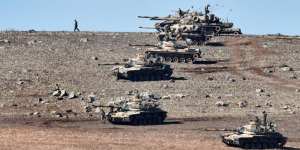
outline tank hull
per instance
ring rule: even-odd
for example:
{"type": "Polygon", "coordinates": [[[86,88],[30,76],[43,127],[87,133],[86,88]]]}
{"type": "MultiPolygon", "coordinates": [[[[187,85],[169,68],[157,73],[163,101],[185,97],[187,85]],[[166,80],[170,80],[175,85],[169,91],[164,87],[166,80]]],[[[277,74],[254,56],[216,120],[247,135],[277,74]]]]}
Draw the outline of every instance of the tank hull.
{"type": "Polygon", "coordinates": [[[200,58],[201,58],[201,52],[181,52],[163,51],[147,51],[146,54],[149,57],[162,57],[165,62],[180,63],[184,62],[185,63],[193,62],[195,59],[200,58]]]}
{"type": "Polygon", "coordinates": [[[157,69],[159,70],[151,69],[140,69],[142,70],[137,70],[129,71],[125,73],[122,73],[118,72],[116,76],[117,76],[117,79],[123,79],[133,81],[152,81],[165,80],[169,80],[171,77],[173,73],[173,70],[169,69],[171,70],[157,69]]]}
{"type": "Polygon", "coordinates": [[[163,111],[153,112],[149,111],[151,112],[142,112],[138,114],[130,115],[129,115],[125,117],[119,117],[112,115],[114,114],[109,115],[108,120],[110,122],[113,124],[117,124],[136,125],[156,125],[163,124],[163,123],[167,116],[167,112],[163,111]]]}
{"type": "Polygon", "coordinates": [[[249,149],[260,149],[277,148],[281,148],[286,144],[287,140],[287,138],[282,136],[280,133],[269,133],[271,134],[261,135],[255,135],[252,137],[243,137],[232,139],[225,136],[222,136],[222,142],[229,146],[238,147],[249,149]]]}

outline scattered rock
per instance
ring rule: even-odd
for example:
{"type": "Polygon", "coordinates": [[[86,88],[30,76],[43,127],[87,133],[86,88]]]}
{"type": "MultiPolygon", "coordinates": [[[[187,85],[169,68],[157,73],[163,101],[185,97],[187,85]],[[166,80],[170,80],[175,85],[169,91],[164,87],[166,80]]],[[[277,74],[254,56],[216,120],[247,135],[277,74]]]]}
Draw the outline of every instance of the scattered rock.
{"type": "Polygon", "coordinates": [[[292,71],[293,71],[293,68],[291,68],[287,66],[286,67],[282,67],[281,70],[285,72],[292,71]]]}
{"type": "Polygon", "coordinates": [[[30,72],[26,69],[22,69],[22,73],[27,73],[30,72]]]}
{"type": "Polygon", "coordinates": [[[101,108],[99,107],[98,106],[95,110],[95,113],[100,113],[101,112],[101,108]]]}
{"type": "Polygon", "coordinates": [[[127,95],[134,95],[138,94],[138,90],[134,89],[136,90],[131,90],[127,92],[127,95]]]}
{"type": "Polygon", "coordinates": [[[32,115],[39,117],[41,116],[40,112],[34,112],[32,115]]]}
{"type": "Polygon", "coordinates": [[[269,101],[265,103],[266,106],[271,107],[273,106],[271,102],[269,101]]]}
{"type": "Polygon", "coordinates": [[[288,105],[286,105],[282,107],[282,109],[287,110],[290,108],[288,105]]]}
{"type": "Polygon", "coordinates": [[[67,94],[66,90],[61,90],[60,92],[60,96],[58,97],[62,97],[67,96],[67,94]]]}
{"type": "Polygon", "coordinates": [[[30,40],[32,41],[28,41],[27,44],[29,45],[33,45],[39,41],[35,40],[30,40]]]}
{"type": "Polygon", "coordinates": [[[300,89],[296,89],[296,92],[299,93],[300,93],[300,89]]]}
{"type": "Polygon", "coordinates": [[[165,84],[161,86],[163,87],[162,88],[166,89],[170,87],[169,86],[165,84]]]}
{"type": "Polygon", "coordinates": [[[254,107],[260,108],[261,106],[262,105],[258,104],[254,107]]]}
{"type": "Polygon", "coordinates": [[[4,40],[0,40],[0,43],[6,43],[10,44],[11,42],[9,40],[5,39],[4,40]]]}
{"type": "Polygon", "coordinates": [[[96,95],[93,93],[91,93],[88,97],[88,102],[90,103],[94,103],[92,102],[96,101],[96,95]]]}
{"type": "Polygon", "coordinates": [[[56,115],[57,113],[57,111],[51,111],[50,114],[52,115],[56,115]]]}
{"type": "Polygon", "coordinates": [[[169,96],[163,96],[162,99],[171,99],[171,96],[167,95],[169,96]]]}
{"type": "Polygon", "coordinates": [[[88,41],[88,38],[82,38],[81,37],[80,42],[85,43],[89,42],[88,41]]]}
{"type": "Polygon", "coordinates": [[[262,89],[256,89],[256,93],[263,93],[265,91],[262,89]]]}
{"type": "Polygon", "coordinates": [[[100,107],[101,106],[101,102],[99,101],[94,101],[92,105],[94,107],[100,107]]]}
{"type": "Polygon", "coordinates": [[[94,56],[91,58],[94,60],[98,60],[98,57],[94,56]]]}
{"type": "Polygon", "coordinates": [[[53,92],[52,95],[55,96],[60,96],[61,95],[61,91],[57,90],[53,92]]]}
{"type": "Polygon", "coordinates": [[[84,108],[86,113],[87,112],[88,113],[92,111],[92,107],[88,106],[85,106],[84,108]]]}
{"type": "Polygon", "coordinates": [[[240,108],[242,108],[247,107],[248,103],[247,101],[240,101],[238,104],[240,108]]]}
{"type": "Polygon", "coordinates": [[[290,110],[290,114],[296,114],[296,111],[292,110],[290,110]]]}
{"type": "Polygon", "coordinates": [[[215,79],[212,77],[208,77],[207,80],[209,81],[213,81],[215,79]]]}
{"type": "Polygon", "coordinates": [[[177,98],[185,98],[186,96],[187,95],[179,94],[175,94],[174,97],[177,98]]]}
{"type": "Polygon", "coordinates": [[[66,113],[72,113],[74,111],[72,109],[68,109],[67,111],[66,109],[66,113]]]}
{"type": "Polygon", "coordinates": [[[21,85],[25,84],[23,83],[25,82],[20,80],[16,82],[16,84],[21,85]]]}
{"type": "Polygon", "coordinates": [[[54,116],[57,118],[62,118],[64,116],[60,113],[58,113],[54,116]]]}
{"type": "Polygon", "coordinates": [[[70,92],[68,98],[69,99],[73,99],[77,97],[75,94],[75,92],[70,92]]]}
{"type": "Polygon", "coordinates": [[[38,98],[38,102],[41,103],[45,102],[44,101],[42,98],[38,98]]]}
{"type": "Polygon", "coordinates": [[[289,79],[297,79],[297,75],[295,74],[293,74],[289,76],[289,79]]]}
{"type": "Polygon", "coordinates": [[[205,98],[209,98],[213,96],[210,95],[206,95],[205,98]]]}
{"type": "Polygon", "coordinates": [[[232,78],[230,78],[229,81],[232,82],[236,82],[236,80],[232,78]]]}
{"type": "Polygon", "coordinates": [[[223,101],[219,101],[214,104],[219,107],[224,107],[229,106],[229,103],[223,101]]]}
{"type": "Polygon", "coordinates": [[[275,70],[270,68],[266,68],[262,71],[269,74],[276,72],[275,71],[275,70]]]}

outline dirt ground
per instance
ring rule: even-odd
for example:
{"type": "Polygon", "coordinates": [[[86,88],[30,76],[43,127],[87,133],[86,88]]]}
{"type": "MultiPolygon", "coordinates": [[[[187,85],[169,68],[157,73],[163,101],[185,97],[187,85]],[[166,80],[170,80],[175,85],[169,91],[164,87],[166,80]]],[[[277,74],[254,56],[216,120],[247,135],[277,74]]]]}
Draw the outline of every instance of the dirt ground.
{"type": "Polygon", "coordinates": [[[130,47],[130,43],[156,44],[154,33],[101,33],[85,32],[80,33],[60,32],[39,32],[35,33],[19,32],[0,32],[0,137],[0,149],[107,149],[233,149],[222,144],[219,136],[222,132],[208,132],[202,129],[207,128],[235,128],[244,124],[264,110],[270,114],[270,118],[276,122],[280,132],[289,137],[286,149],[300,149],[300,128],[299,124],[300,96],[300,39],[295,37],[257,36],[225,37],[214,38],[210,46],[199,47],[203,52],[203,61],[198,64],[172,64],[174,71],[173,75],[175,82],[165,81],[140,82],[118,81],[110,74],[115,63],[123,63],[123,59],[133,58],[137,53],[143,53],[147,47],[130,47]],[[161,101],[162,109],[168,111],[168,120],[164,125],[139,127],[113,125],[99,121],[95,108],[90,112],[86,112],[84,106],[88,105],[87,97],[91,92],[95,93],[99,102],[106,103],[113,98],[126,95],[128,91],[135,89],[152,92],[164,96],[172,97],[161,101]],[[56,83],[69,92],[73,91],[82,93],[79,97],[71,100],[67,99],[59,100],[50,95],[56,83]],[[214,104],[219,101],[225,102],[229,105],[225,107],[219,107],[214,104]],[[52,110],[62,114],[61,118],[51,115],[52,110]],[[238,103],[246,100],[247,106],[240,108],[238,103]]]}

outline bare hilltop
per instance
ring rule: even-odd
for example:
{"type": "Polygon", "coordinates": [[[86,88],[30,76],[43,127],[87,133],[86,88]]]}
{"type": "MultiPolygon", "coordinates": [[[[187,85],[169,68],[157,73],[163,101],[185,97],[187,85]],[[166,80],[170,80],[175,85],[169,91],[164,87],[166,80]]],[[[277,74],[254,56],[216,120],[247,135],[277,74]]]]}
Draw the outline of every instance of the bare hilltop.
{"type": "Polygon", "coordinates": [[[173,79],[168,81],[132,82],[124,80],[117,80],[112,74],[112,67],[122,64],[126,60],[146,51],[147,47],[138,47],[128,46],[132,44],[157,44],[155,33],[121,33],[99,32],[0,32],[0,108],[1,132],[0,147],[7,149],[121,149],[198,149],[202,146],[208,149],[231,149],[222,144],[218,136],[218,132],[207,133],[201,129],[206,127],[221,128],[234,128],[246,122],[255,115],[259,115],[263,111],[267,111],[276,122],[279,130],[290,138],[287,146],[291,148],[300,148],[300,128],[299,124],[300,102],[300,38],[284,36],[251,36],[217,37],[205,46],[196,47],[203,51],[202,61],[197,64],[188,63],[170,63],[174,69],[173,79]],[[165,125],[140,127],[116,126],[99,121],[99,114],[98,105],[105,104],[114,98],[125,96],[132,90],[136,90],[154,93],[162,97],[161,107],[168,112],[168,120],[165,125]],[[59,98],[53,96],[53,91],[58,83],[58,87],[65,90],[67,96],[59,98]],[[95,97],[95,101],[90,101],[91,94],[95,97]]]}

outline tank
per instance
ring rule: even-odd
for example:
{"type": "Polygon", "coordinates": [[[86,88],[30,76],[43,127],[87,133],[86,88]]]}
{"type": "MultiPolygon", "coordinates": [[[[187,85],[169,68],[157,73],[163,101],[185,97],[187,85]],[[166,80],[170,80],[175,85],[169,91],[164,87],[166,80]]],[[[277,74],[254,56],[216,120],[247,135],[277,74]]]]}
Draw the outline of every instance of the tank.
{"type": "Polygon", "coordinates": [[[140,18],[147,18],[151,20],[157,21],[153,28],[145,27],[139,27],[146,29],[156,29],[158,33],[158,38],[160,41],[177,40],[192,41],[191,44],[194,45],[200,45],[205,44],[205,42],[210,40],[213,36],[233,35],[237,35],[242,34],[241,29],[237,28],[233,28],[235,23],[229,22],[221,21],[221,19],[214,14],[210,12],[208,4],[205,8],[204,13],[197,11],[189,11],[191,10],[184,11],[180,9],[177,11],[175,15],[170,15],[166,17],[150,16],[137,16],[140,18]]]}
{"type": "Polygon", "coordinates": [[[180,45],[173,41],[167,41],[169,42],[164,41],[157,45],[151,45],[147,44],[143,45],[139,45],[135,44],[130,46],[151,46],[155,48],[150,48],[146,49],[145,54],[146,57],[149,58],[161,58],[159,59],[163,62],[182,63],[188,63],[193,62],[198,59],[201,58],[201,50],[199,49],[188,48],[187,46],[180,45]]]}
{"type": "Polygon", "coordinates": [[[249,124],[244,126],[237,129],[236,132],[228,133],[222,135],[223,142],[228,145],[231,146],[239,147],[249,149],[262,149],[277,148],[281,148],[286,144],[287,140],[288,139],[281,134],[281,133],[277,132],[275,128],[275,124],[271,122],[267,122],[267,115],[264,111],[264,114],[263,112],[264,118],[262,122],[257,116],[255,121],[251,121],[249,124]]]}
{"type": "Polygon", "coordinates": [[[133,81],[152,81],[165,80],[169,80],[173,74],[173,70],[170,65],[162,63],[161,59],[159,58],[147,58],[146,59],[144,55],[139,55],[138,57],[134,59],[130,59],[124,66],[118,66],[113,68],[113,74],[117,77],[118,81],[119,79],[123,79],[133,81]]]}
{"type": "Polygon", "coordinates": [[[115,101],[112,102],[106,106],[104,107],[110,107],[110,110],[106,117],[108,121],[114,124],[120,124],[141,125],[156,125],[163,124],[163,123],[167,116],[167,112],[159,108],[159,103],[160,97],[156,97],[155,95],[145,92],[143,93],[138,93],[133,96],[132,96],[125,98],[120,98],[115,101]]]}

